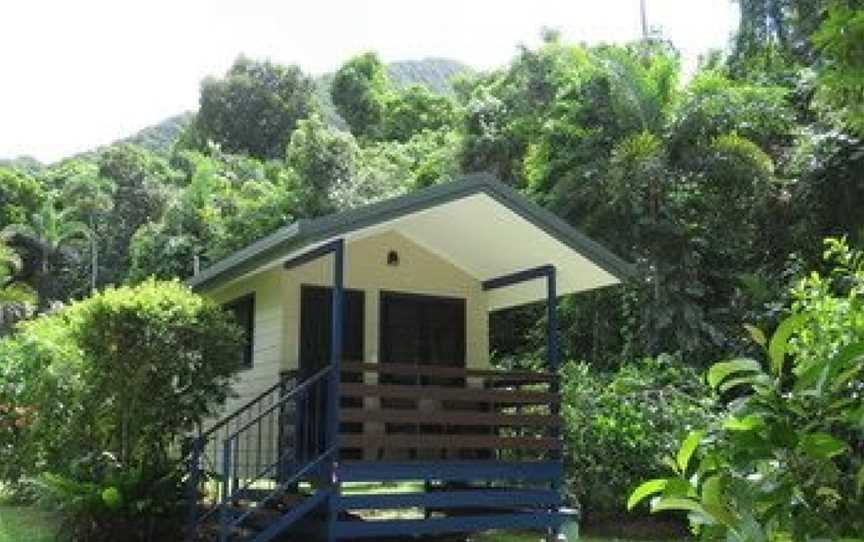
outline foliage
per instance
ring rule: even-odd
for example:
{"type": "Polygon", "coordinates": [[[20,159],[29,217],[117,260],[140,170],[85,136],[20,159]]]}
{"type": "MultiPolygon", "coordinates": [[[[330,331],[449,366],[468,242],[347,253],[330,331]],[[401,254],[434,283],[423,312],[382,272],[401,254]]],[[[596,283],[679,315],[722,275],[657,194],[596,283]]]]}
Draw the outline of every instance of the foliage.
{"type": "Polygon", "coordinates": [[[260,62],[241,56],[233,64],[223,79],[208,78],[201,84],[200,107],[194,126],[201,141],[214,141],[227,152],[244,154],[263,159],[280,157],[298,121],[309,117],[316,108],[313,81],[296,66],[285,67],[268,61],[260,62]]]}
{"type": "Polygon", "coordinates": [[[764,348],[765,363],[752,358],[736,358],[716,364],[707,372],[707,382],[720,396],[730,399],[728,415],[706,429],[693,432],[683,441],[673,465],[675,476],[646,481],[631,494],[630,508],[653,494],[652,511],[681,510],[688,512],[695,531],[705,539],[764,540],[842,539],[864,533],[864,438],[864,420],[860,397],[864,384],[864,313],[861,302],[864,291],[864,253],[850,249],[843,241],[828,240],[824,257],[834,267],[825,275],[814,273],[800,281],[793,290],[790,316],[781,323],[769,341],[757,328],[749,328],[754,340],[764,348]]]}
{"type": "Polygon", "coordinates": [[[566,424],[568,491],[588,516],[615,513],[623,506],[623,495],[640,480],[664,472],[664,458],[672,451],[670,445],[693,428],[707,422],[711,415],[707,389],[698,382],[695,371],[673,357],[664,355],[654,359],[646,359],[626,365],[611,373],[601,372],[584,363],[569,363],[563,370],[563,414],[566,424]]]}
{"type": "Polygon", "coordinates": [[[390,83],[385,66],[375,52],[368,52],[353,58],[340,67],[333,79],[331,90],[332,100],[342,118],[346,121],[353,134],[359,137],[376,137],[384,115],[385,102],[390,91],[390,83]]]}
{"type": "Polygon", "coordinates": [[[837,116],[859,135],[864,135],[864,3],[854,0],[838,1],[833,2],[824,21],[811,38],[821,54],[820,86],[816,97],[837,109],[837,116]]]}
{"type": "Polygon", "coordinates": [[[35,483],[37,493],[43,505],[59,512],[61,519],[59,540],[94,542],[122,540],[149,542],[159,540],[176,540],[177,533],[182,529],[185,489],[179,467],[163,471],[151,471],[139,467],[125,468],[109,454],[87,457],[74,463],[69,475],[43,473],[35,483]]]}
{"type": "Polygon", "coordinates": [[[44,190],[35,178],[11,168],[0,166],[0,229],[14,223],[20,223],[26,221],[29,216],[39,205],[44,195],[44,190]]]}
{"type": "Polygon", "coordinates": [[[199,297],[177,282],[146,282],[134,287],[109,288],[89,298],[21,325],[16,333],[0,341],[0,356],[5,362],[0,368],[0,404],[11,414],[0,427],[0,479],[14,482],[49,468],[54,474],[70,474],[70,460],[106,452],[126,467],[137,465],[162,471],[169,459],[169,449],[176,439],[213,412],[228,395],[232,377],[239,364],[239,330],[216,305],[199,297]]]}
{"type": "Polygon", "coordinates": [[[455,127],[459,119],[456,103],[450,98],[446,96],[438,95],[419,85],[413,85],[391,97],[387,102],[381,128],[382,138],[388,140],[407,141],[413,136],[425,130],[438,130],[455,127]]]}
{"type": "Polygon", "coordinates": [[[335,210],[330,198],[331,191],[339,188],[340,184],[347,182],[353,174],[358,148],[351,135],[328,128],[317,116],[299,123],[297,130],[293,133],[286,152],[286,164],[297,174],[299,181],[297,188],[304,216],[318,216],[335,210]]]}

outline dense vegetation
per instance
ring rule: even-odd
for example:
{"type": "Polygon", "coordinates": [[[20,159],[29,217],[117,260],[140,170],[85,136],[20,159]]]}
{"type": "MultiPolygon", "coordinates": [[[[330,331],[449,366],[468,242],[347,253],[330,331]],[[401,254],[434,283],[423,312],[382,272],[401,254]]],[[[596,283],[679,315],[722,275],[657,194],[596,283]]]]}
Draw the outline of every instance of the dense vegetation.
{"type": "Polygon", "coordinates": [[[634,492],[630,500],[631,508],[648,495],[660,494],[651,504],[654,511],[677,510],[688,512],[695,532],[707,540],[751,541],[827,539],[831,540],[852,539],[864,532],[864,410],[860,397],[864,386],[864,252],[852,250],[842,241],[828,240],[825,255],[831,272],[807,276],[792,288],[791,313],[769,340],[757,327],[750,330],[754,341],[764,348],[764,359],[738,358],[716,364],[707,372],[707,382],[721,397],[732,399],[727,414],[715,423],[689,434],[677,451],[673,477],[646,481],[634,492]]]}
{"type": "MultiPolygon", "coordinates": [[[[822,238],[843,235],[855,246],[862,241],[864,190],[864,5],[858,0],[739,0],[743,22],[729,50],[706,55],[695,75],[684,75],[675,45],[658,38],[627,45],[572,45],[548,31],[539,49],[521,48],[509,65],[481,74],[441,61],[423,86],[407,68],[389,68],[372,52],[350,59],[331,76],[315,81],[298,68],[240,57],[226,74],[202,82],[199,112],[172,120],[169,128],[47,166],[23,159],[0,164],[0,328],[8,334],[12,322],[74,302],[111,285],[136,285],[149,278],[180,279],[292,220],[337,211],[453,179],[461,173],[488,170],[637,265],[639,277],[622,287],[566,299],[561,314],[567,357],[588,363],[568,365],[569,463],[587,474],[571,483],[571,493],[590,510],[607,511],[622,507],[629,485],[662,472],[663,458],[693,425],[707,425],[731,397],[706,390],[694,375],[722,356],[757,356],[759,350],[742,324],[771,330],[802,303],[802,290],[793,288],[812,269],[824,269],[822,238]],[[447,85],[435,73],[457,76],[447,85]]],[[[492,342],[501,360],[533,359],[542,348],[541,308],[529,307],[495,315],[492,342]]],[[[839,340],[811,331],[811,351],[794,353],[804,359],[831,360],[839,340]]],[[[3,344],[11,349],[36,329],[54,324],[29,324],[3,344]]],[[[850,449],[861,450],[860,427],[841,436],[850,449]]],[[[775,376],[766,393],[782,396],[790,381],[775,376]]],[[[854,460],[827,474],[845,477],[854,460]]],[[[716,447],[721,456],[727,434],[720,432],[716,447]]],[[[825,535],[819,523],[800,527],[825,535]]]]}
{"type": "Polygon", "coordinates": [[[65,534],[73,540],[174,540],[182,510],[179,506],[185,490],[174,451],[180,438],[196,428],[206,417],[214,415],[225,400],[240,364],[240,330],[225,312],[178,283],[146,281],[134,287],[110,288],[22,325],[15,335],[0,342],[0,413],[0,481],[36,494],[66,514],[65,534]]]}

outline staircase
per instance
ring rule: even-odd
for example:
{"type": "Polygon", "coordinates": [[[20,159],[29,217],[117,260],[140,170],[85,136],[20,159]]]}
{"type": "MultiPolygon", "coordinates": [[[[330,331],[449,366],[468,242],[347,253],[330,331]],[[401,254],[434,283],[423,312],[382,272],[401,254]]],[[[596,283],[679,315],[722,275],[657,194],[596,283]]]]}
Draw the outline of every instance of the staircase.
{"type": "MultiPolygon", "coordinates": [[[[214,542],[265,542],[273,540],[305,520],[309,523],[326,520],[330,496],[334,494],[334,469],[336,450],[330,435],[325,398],[335,384],[330,368],[326,368],[298,384],[295,374],[285,374],[278,383],[194,439],[187,457],[187,479],[189,490],[189,505],[186,540],[214,542]]],[[[321,525],[310,527],[320,532],[321,525]]]]}

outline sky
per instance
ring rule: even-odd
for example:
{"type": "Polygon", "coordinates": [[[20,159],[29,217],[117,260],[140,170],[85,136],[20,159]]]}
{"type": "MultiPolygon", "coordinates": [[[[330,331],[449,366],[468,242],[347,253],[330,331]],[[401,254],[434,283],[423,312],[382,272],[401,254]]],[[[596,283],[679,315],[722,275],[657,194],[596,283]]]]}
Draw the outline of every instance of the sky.
{"type": "MultiPolygon", "coordinates": [[[[515,55],[517,45],[537,45],[542,27],[559,29],[564,40],[576,42],[626,42],[640,37],[639,0],[241,0],[4,0],[0,7],[0,158],[28,155],[47,163],[119,139],[180,112],[197,109],[199,83],[204,76],[223,74],[240,53],[283,63],[295,63],[314,75],[332,71],[356,53],[375,49],[385,61],[440,57],[456,59],[477,69],[490,69],[505,64],[515,55]]],[[[658,29],[682,51],[688,70],[693,68],[700,53],[727,45],[737,23],[737,7],[729,0],[646,0],[648,25],[658,29]]]]}

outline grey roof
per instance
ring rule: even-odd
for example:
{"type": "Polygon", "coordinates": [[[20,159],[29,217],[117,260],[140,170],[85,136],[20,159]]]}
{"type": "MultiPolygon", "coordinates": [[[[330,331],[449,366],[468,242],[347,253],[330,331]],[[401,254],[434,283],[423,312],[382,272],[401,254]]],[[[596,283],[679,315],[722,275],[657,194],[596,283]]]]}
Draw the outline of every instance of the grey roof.
{"type": "Polygon", "coordinates": [[[289,253],[343,234],[407,215],[479,193],[484,193],[593,262],[614,276],[622,280],[634,274],[632,266],[555,215],[488,174],[473,174],[403,196],[315,219],[303,219],[286,226],[219,261],[187,281],[196,290],[212,289],[289,253]]]}

